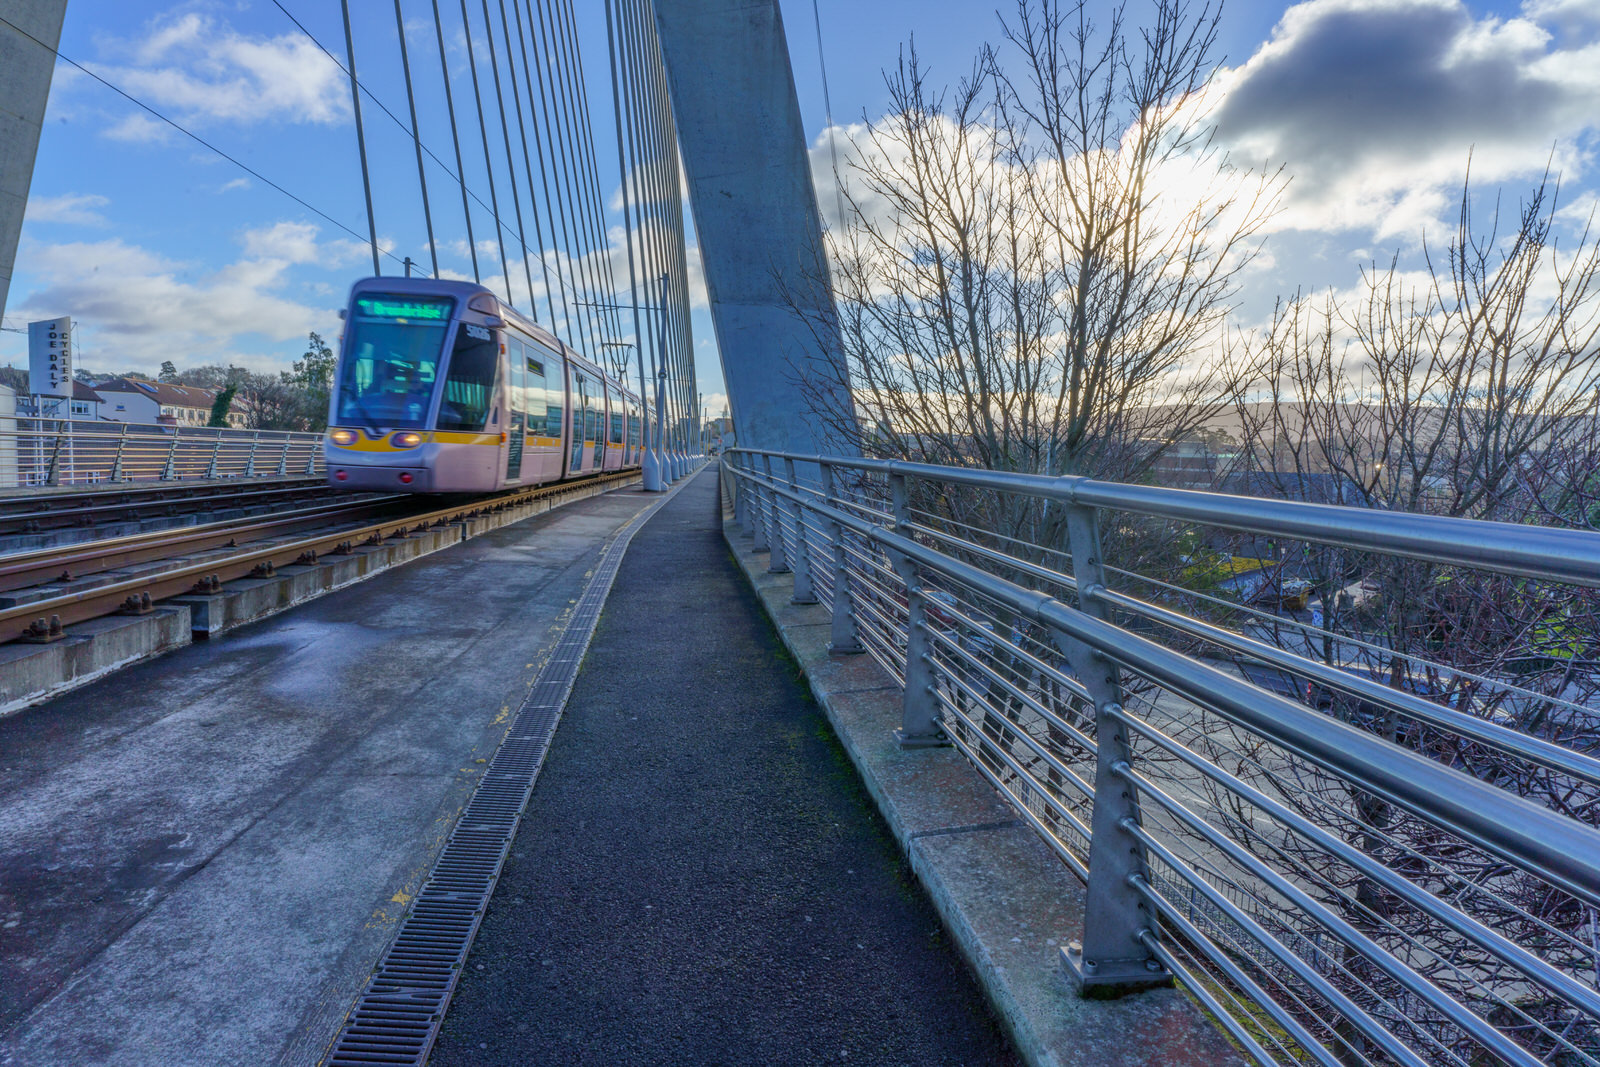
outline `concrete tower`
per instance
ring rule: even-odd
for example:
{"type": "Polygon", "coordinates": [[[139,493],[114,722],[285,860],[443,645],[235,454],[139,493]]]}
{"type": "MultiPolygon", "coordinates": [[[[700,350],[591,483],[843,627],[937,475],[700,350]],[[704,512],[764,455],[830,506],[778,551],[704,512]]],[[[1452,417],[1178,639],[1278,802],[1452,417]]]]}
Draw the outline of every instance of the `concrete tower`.
{"type": "Polygon", "coordinates": [[[4,313],[46,106],[67,0],[7,0],[1,9],[5,21],[0,22],[0,316],[4,313]]]}
{"type": "Polygon", "coordinates": [[[829,394],[835,416],[852,417],[837,319],[822,244],[821,226],[787,44],[777,0],[653,0],[711,307],[738,440],[742,446],[810,453],[839,451],[845,447],[805,395],[829,394]]]}

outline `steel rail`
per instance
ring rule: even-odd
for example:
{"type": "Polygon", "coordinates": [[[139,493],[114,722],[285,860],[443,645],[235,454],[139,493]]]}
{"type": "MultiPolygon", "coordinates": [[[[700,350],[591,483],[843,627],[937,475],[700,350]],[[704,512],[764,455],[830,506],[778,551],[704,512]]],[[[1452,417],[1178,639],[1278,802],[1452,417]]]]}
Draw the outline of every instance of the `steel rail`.
{"type": "Polygon", "coordinates": [[[1527,800],[1268,691],[1084,613],[1048,595],[1025,588],[929,548],[908,537],[836,509],[808,502],[782,484],[750,471],[738,470],[735,475],[758,483],[768,491],[825,513],[832,521],[928,569],[974,589],[1025,618],[1060,631],[1134,673],[1158,683],[1236,724],[1445,830],[1533,872],[1592,905],[1600,906],[1600,831],[1527,800]]]}
{"type": "Polygon", "coordinates": [[[198,581],[215,578],[219,584],[245,577],[263,563],[278,567],[331,551],[352,551],[358,541],[369,544],[470,517],[588,485],[603,484],[633,476],[633,472],[619,472],[574,482],[559,482],[486,499],[482,498],[398,519],[353,528],[345,527],[289,542],[242,551],[223,560],[213,560],[184,565],[159,574],[130,579],[0,610],[0,642],[20,638],[22,624],[57,616],[62,627],[119,612],[128,598],[148,594],[152,602],[186,592],[198,581]]]}
{"type": "Polygon", "coordinates": [[[1340,547],[1600,588],[1600,536],[1589,532],[1439,516],[1423,515],[1196,491],[1109,483],[1071,474],[1056,477],[892,461],[734,449],[735,454],[762,455],[803,462],[1050,499],[1075,504],[1340,547]]]}
{"type": "Polygon", "coordinates": [[[49,581],[65,570],[74,581],[95,573],[139,563],[151,562],[188,552],[227,547],[244,537],[254,541],[275,532],[287,532],[313,524],[355,517],[360,513],[390,508],[401,502],[417,502],[415,497],[393,493],[364,500],[341,501],[283,513],[256,521],[227,520],[83,542],[76,542],[0,557],[0,591],[13,591],[49,581]]]}
{"type": "Polygon", "coordinates": [[[25,523],[68,525],[60,520],[71,520],[74,526],[85,516],[134,512],[194,503],[303,494],[328,490],[326,479],[319,477],[293,479],[175,483],[154,485],[84,488],[73,491],[7,496],[0,496],[0,529],[25,523]]]}

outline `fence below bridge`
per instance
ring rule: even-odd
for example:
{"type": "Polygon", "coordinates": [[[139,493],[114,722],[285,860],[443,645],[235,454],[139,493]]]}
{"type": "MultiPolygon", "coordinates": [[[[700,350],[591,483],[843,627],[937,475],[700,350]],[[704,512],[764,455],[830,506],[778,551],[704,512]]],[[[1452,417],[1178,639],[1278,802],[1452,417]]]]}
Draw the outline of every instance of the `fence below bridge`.
{"type": "Polygon", "coordinates": [[[276,477],[313,477],[323,473],[322,434],[224,428],[191,427],[19,417],[0,421],[0,492],[42,487],[84,486],[205,479],[276,477]]]}

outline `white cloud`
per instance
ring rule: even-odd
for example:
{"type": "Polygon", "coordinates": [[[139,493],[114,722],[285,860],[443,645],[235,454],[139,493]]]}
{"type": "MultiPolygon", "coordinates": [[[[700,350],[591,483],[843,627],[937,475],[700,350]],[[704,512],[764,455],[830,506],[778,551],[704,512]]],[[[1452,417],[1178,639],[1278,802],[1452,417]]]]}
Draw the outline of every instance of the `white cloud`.
{"type": "Polygon", "coordinates": [[[167,358],[181,364],[230,360],[248,365],[283,365],[294,355],[287,350],[283,360],[237,354],[245,338],[252,335],[274,342],[293,342],[312,330],[331,331],[334,322],[331,310],[304,305],[285,295],[291,265],[348,257],[342,242],[315,243],[315,228],[298,223],[281,223],[241,235],[245,256],[210,273],[121,240],[30,245],[25,257],[35,287],[14,302],[13,313],[23,321],[64,314],[77,318],[95,337],[94,351],[85,353],[85,361],[97,369],[155,366],[167,358]]]}
{"type": "Polygon", "coordinates": [[[96,194],[67,194],[54,197],[31,197],[24,210],[28,223],[54,223],[100,227],[108,225],[110,221],[96,209],[107,206],[110,202],[107,197],[96,194]]]}
{"type": "Polygon", "coordinates": [[[1586,40],[1558,41],[1550,30],[1558,19],[1569,25],[1575,9],[1594,10],[1595,0],[1533,0],[1517,18],[1474,17],[1460,0],[1310,0],[1287,10],[1268,41],[1242,66],[1219,76],[1224,96],[1216,113],[1221,139],[1243,160],[1258,164],[1285,162],[1294,177],[1277,229],[1354,230],[1413,238],[1454,204],[1471,154],[1474,183],[1485,185],[1536,177],[1550,160],[1570,179],[1590,162],[1582,139],[1595,130],[1600,113],[1600,44],[1591,32],[1586,40]]]}
{"type": "Polygon", "coordinates": [[[172,140],[176,131],[168,124],[153,118],[143,112],[133,112],[118,120],[101,132],[103,137],[113,140],[129,143],[146,144],[164,144],[172,140]]]}
{"type": "MultiPolygon", "coordinates": [[[[95,72],[188,126],[220,121],[248,123],[266,121],[322,124],[343,123],[349,115],[348,84],[338,67],[312,41],[296,33],[273,36],[245,35],[211,15],[191,11],[159,17],[148,24],[142,39],[110,43],[105,49],[117,62],[95,64],[95,72]]],[[[109,128],[105,135],[122,140],[148,140],[165,127],[144,115],[134,115],[109,128]]]]}

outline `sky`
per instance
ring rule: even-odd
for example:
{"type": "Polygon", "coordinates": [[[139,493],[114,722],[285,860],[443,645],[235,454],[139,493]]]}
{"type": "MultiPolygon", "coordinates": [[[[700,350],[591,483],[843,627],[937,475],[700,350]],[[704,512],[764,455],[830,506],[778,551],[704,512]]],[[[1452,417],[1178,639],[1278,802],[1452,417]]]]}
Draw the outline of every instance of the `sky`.
{"type": "MultiPolygon", "coordinates": [[[[285,368],[304,351],[308,331],[333,339],[347,286],[372,270],[348,90],[344,77],[282,9],[332,51],[343,54],[338,4],[290,0],[71,0],[59,50],[305,201],[305,206],[175,131],[64,62],[57,66],[0,343],[0,361],[26,365],[25,322],[64,314],[78,318],[80,366],[96,372],[235,362],[259,371],[285,368]]],[[[1562,224],[1575,236],[1597,201],[1596,136],[1600,120],[1600,0],[1316,0],[1292,5],[1233,1],[1223,11],[1214,84],[1218,143],[1239,163],[1286,169],[1291,181],[1262,251],[1242,280],[1240,315],[1262,317],[1280,294],[1353,287],[1362,265],[1398,254],[1410,262],[1447,236],[1470,156],[1474,189],[1483,203],[1514,207],[1549,164],[1561,175],[1562,224]]],[[[872,122],[889,107],[883,73],[912,41],[935,83],[952,83],[969,71],[980,42],[1002,45],[1000,17],[992,4],[913,0],[780,0],[824,215],[831,212],[821,60],[826,64],[833,119],[840,127],[872,122]]],[[[409,140],[370,106],[366,114],[380,244],[424,262],[427,252],[409,140]]],[[[578,0],[579,34],[612,233],[621,221],[602,4],[578,0]]],[[[364,82],[397,114],[405,114],[391,4],[354,3],[358,66],[364,82]]],[[[696,367],[709,414],[719,414],[724,386],[703,291],[695,290],[696,367]]],[[[458,199],[430,169],[444,267],[459,274],[469,270],[458,199]]],[[[431,92],[419,79],[424,139],[442,158],[451,154],[435,74],[431,92]]],[[[413,58],[434,40],[426,5],[406,0],[413,58]]],[[[458,96],[467,91],[463,39],[450,41],[458,96]]],[[[469,160],[468,183],[487,191],[469,160]]]]}

